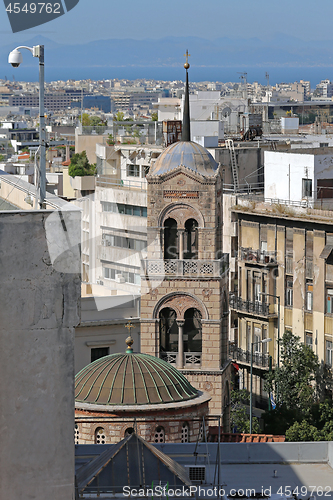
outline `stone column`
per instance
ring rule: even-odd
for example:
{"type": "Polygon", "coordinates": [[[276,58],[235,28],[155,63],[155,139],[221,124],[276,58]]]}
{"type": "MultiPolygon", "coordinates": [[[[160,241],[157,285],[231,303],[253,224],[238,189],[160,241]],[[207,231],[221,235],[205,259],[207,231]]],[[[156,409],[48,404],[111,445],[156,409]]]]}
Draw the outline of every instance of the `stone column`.
{"type": "Polygon", "coordinates": [[[178,369],[183,368],[184,360],[183,338],[183,329],[185,321],[183,320],[177,320],[178,330],[178,348],[177,363],[177,367],[178,369]]]}
{"type": "Polygon", "coordinates": [[[184,258],[184,229],[178,229],[179,247],[179,260],[183,260],[184,258]]]}

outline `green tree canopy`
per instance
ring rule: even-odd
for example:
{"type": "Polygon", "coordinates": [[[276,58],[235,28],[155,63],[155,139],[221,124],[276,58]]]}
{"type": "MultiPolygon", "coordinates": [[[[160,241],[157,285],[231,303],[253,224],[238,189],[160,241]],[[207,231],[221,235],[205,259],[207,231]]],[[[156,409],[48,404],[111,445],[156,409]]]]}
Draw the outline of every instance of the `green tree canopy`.
{"type": "MultiPolygon", "coordinates": [[[[249,395],[245,389],[239,391],[235,390],[231,390],[231,397],[230,416],[231,428],[237,432],[242,433],[250,433],[250,417],[247,412],[246,407],[249,403],[249,395]]],[[[258,418],[254,416],[252,418],[252,433],[259,433],[260,429],[258,418]]]]}
{"type": "Polygon", "coordinates": [[[273,394],[276,401],[276,409],[264,414],[265,432],[276,434],[285,434],[289,428],[288,440],[301,440],[311,438],[322,439],[322,435],[329,435],[332,429],[329,425],[324,429],[325,423],[328,419],[333,420],[332,402],[328,400],[324,403],[320,402],[324,398],[326,390],[331,386],[331,375],[319,361],[317,356],[309,346],[303,344],[298,337],[294,336],[287,330],[280,341],[280,367],[266,375],[265,390],[273,394]],[[314,428],[318,431],[316,435],[314,428]]]}
{"type": "Polygon", "coordinates": [[[287,410],[292,411],[301,412],[304,416],[308,415],[313,404],[318,400],[320,388],[319,380],[321,375],[320,364],[318,358],[310,347],[300,342],[300,338],[293,335],[290,331],[286,331],[280,341],[280,367],[267,374],[265,387],[268,393],[273,392],[278,405],[283,405],[287,410]]]}
{"type": "Polygon", "coordinates": [[[71,177],[80,176],[90,176],[95,175],[96,171],[96,164],[90,164],[87,157],[86,150],[81,153],[77,153],[72,156],[70,164],[68,170],[68,172],[71,177]]]}
{"type": "Polygon", "coordinates": [[[116,121],[124,121],[124,113],[120,111],[118,111],[114,116],[113,120],[116,121]]]}
{"type": "Polygon", "coordinates": [[[157,112],[153,112],[151,115],[152,122],[153,121],[158,121],[158,114],[157,112]]]}

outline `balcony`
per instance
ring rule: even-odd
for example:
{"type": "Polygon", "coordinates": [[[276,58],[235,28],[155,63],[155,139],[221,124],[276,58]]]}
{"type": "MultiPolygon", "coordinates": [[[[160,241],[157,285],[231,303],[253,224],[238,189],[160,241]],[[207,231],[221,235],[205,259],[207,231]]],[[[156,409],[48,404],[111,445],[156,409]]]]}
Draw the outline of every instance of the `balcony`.
{"type": "MultiPolygon", "coordinates": [[[[229,357],[236,361],[250,365],[251,361],[251,353],[250,351],[239,348],[234,345],[229,343],[229,357]]],[[[253,365],[258,367],[265,368],[269,368],[269,355],[267,354],[258,353],[254,352],[253,355],[253,365]]]]}
{"type": "Polygon", "coordinates": [[[273,250],[273,252],[262,251],[258,250],[254,250],[250,248],[246,248],[240,247],[239,253],[239,257],[241,261],[252,264],[258,264],[266,266],[277,266],[277,261],[276,254],[273,250]]]}
{"type": "MultiPolygon", "coordinates": [[[[201,352],[185,352],[183,360],[183,368],[191,369],[200,368],[201,364],[201,360],[202,354],[201,352]]],[[[165,361],[175,366],[176,366],[178,353],[176,352],[170,352],[164,351],[160,353],[160,358],[165,361]]]]}
{"type": "Polygon", "coordinates": [[[258,316],[262,316],[266,318],[269,317],[276,317],[277,315],[274,304],[268,304],[264,302],[256,301],[246,301],[238,297],[235,294],[231,293],[229,295],[229,302],[230,308],[240,312],[248,313],[252,315],[258,316]]]}
{"type": "Polygon", "coordinates": [[[229,269],[228,255],[226,253],[225,256],[218,260],[143,260],[144,272],[145,275],[150,278],[154,276],[176,277],[199,278],[207,277],[212,278],[218,278],[224,275],[229,269]]]}

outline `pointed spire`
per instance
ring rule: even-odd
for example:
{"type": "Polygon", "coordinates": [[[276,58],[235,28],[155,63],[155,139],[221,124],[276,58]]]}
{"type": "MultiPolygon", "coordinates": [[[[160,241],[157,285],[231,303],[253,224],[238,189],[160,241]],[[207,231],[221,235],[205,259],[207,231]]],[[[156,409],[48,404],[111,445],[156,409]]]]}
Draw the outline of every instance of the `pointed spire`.
{"type": "Polygon", "coordinates": [[[184,67],[186,71],[186,77],[185,94],[184,109],[183,113],[182,136],[182,141],[186,141],[189,142],[190,140],[190,120],[189,97],[189,91],[188,74],[188,70],[190,66],[188,62],[188,57],[191,55],[189,54],[187,49],[185,54],[186,60],[184,67]]]}

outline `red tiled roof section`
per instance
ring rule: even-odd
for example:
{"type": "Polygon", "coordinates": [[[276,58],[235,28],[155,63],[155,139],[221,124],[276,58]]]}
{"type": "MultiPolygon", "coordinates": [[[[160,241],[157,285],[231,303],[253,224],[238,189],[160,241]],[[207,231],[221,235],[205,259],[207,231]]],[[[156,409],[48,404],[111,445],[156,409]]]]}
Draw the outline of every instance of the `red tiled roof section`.
{"type": "MultiPolygon", "coordinates": [[[[285,442],[285,435],[257,434],[253,434],[231,433],[225,433],[221,432],[220,437],[220,442],[236,442],[234,443],[255,442],[259,443],[266,442],[285,442]]],[[[218,426],[209,426],[209,433],[208,442],[218,442],[218,426]]]]}

